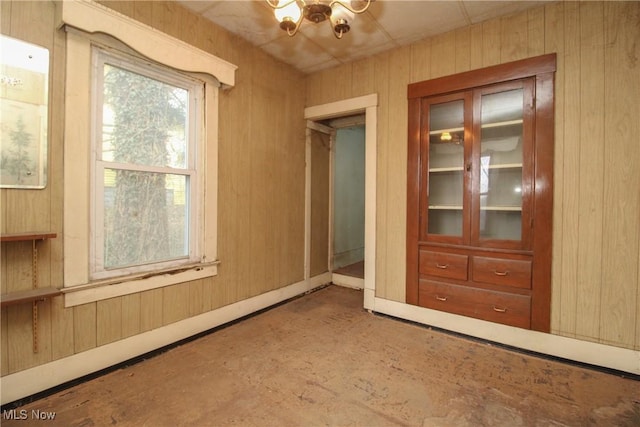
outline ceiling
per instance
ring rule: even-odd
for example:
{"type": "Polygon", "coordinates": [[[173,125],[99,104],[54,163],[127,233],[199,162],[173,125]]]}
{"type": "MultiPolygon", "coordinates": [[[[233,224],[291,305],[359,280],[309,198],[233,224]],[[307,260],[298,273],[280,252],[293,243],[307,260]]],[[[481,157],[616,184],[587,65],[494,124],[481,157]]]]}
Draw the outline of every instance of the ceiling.
{"type": "Polygon", "coordinates": [[[351,31],[339,40],[333,34],[327,21],[317,24],[307,21],[303,22],[298,33],[292,38],[279,28],[271,7],[263,0],[248,0],[204,1],[178,0],[181,4],[231,32],[236,34],[275,57],[295,67],[304,73],[310,73],[360,59],[422,39],[504,15],[515,13],[540,5],[546,1],[492,1],[458,0],[439,1],[425,0],[404,1],[398,0],[375,0],[364,14],[356,15],[351,25],[351,31]]]}

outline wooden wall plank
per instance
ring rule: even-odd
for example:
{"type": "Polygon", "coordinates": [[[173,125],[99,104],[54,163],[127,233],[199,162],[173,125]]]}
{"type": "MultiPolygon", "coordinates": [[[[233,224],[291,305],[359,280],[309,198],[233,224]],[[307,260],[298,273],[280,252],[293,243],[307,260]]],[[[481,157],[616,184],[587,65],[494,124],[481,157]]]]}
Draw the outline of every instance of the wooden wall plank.
{"type": "Polygon", "coordinates": [[[527,26],[528,20],[528,13],[520,13],[515,15],[500,18],[500,61],[503,63],[525,58],[527,56],[528,38],[528,30],[527,26]]]}
{"type": "Polygon", "coordinates": [[[455,32],[452,32],[437,36],[432,39],[431,50],[431,78],[439,77],[453,74],[455,73],[456,63],[455,59],[451,61],[452,52],[455,53],[456,45],[456,41],[455,32]]]}
{"type": "MultiPolygon", "coordinates": [[[[280,222],[279,226],[281,241],[278,256],[279,274],[278,283],[290,284],[304,279],[304,234],[305,230],[304,217],[304,204],[298,203],[299,200],[304,200],[305,194],[304,180],[298,178],[305,175],[305,136],[298,125],[303,123],[304,100],[300,98],[287,100],[283,105],[285,113],[283,117],[281,129],[284,133],[276,146],[277,161],[290,166],[283,168],[278,168],[279,172],[278,184],[282,198],[279,203],[289,208],[277,216],[280,222]]],[[[304,93],[304,79],[301,77],[290,81],[291,89],[297,93],[304,93]]]]}
{"type": "Polygon", "coordinates": [[[482,23],[482,67],[485,67],[498,64],[500,63],[501,53],[501,20],[497,18],[482,23]]]}
{"type": "Polygon", "coordinates": [[[527,11],[527,51],[526,56],[531,57],[538,56],[546,53],[545,48],[545,8],[539,7],[527,11]]]}
{"type": "Polygon", "coordinates": [[[141,333],[141,294],[137,293],[123,296],[121,299],[121,332],[122,338],[126,338],[141,333]]]}
{"type": "Polygon", "coordinates": [[[578,153],[580,158],[579,183],[580,202],[577,213],[578,231],[580,242],[578,250],[578,263],[579,267],[577,280],[578,286],[576,314],[577,318],[576,329],[577,336],[584,337],[598,336],[600,325],[600,315],[601,311],[600,296],[602,288],[602,240],[603,214],[602,210],[604,173],[604,113],[604,38],[602,17],[603,8],[601,3],[580,3],[581,70],[580,83],[580,122],[581,134],[578,153]]]}
{"type": "Polygon", "coordinates": [[[483,67],[483,35],[484,33],[483,26],[480,22],[480,24],[475,24],[470,27],[470,58],[469,62],[470,66],[470,69],[478,69],[483,67]]]}
{"type": "Polygon", "coordinates": [[[10,373],[9,366],[9,355],[8,349],[9,345],[8,334],[8,309],[2,309],[0,313],[0,375],[4,376],[10,373]]]}
{"type": "Polygon", "coordinates": [[[603,59],[605,78],[603,95],[604,101],[604,127],[602,137],[604,167],[603,234],[602,261],[602,281],[599,337],[603,342],[633,348],[636,343],[637,332],[636,328],[639,269],[638,264],[640,225],[637,214],[640,210],[640,148],[637,138],[640,133],[640,75],[639,71],[640,45],[640,3],[613,2],[604,4],[603,15],[606,23],[605,50],[603,59]]]}
{"type": "Polygon", "coordinates": [[[59,296],[51,299],[51,313],[52,333],[51,338],[52,356],[52,360],[56,360],[74,354],[74,320],[73,318],[74,312],[73,308],[64,308],[64,296],[59,296]]]}
{"type": "Polygon", "coordinates": [[[96,347],[97,343],[96,326],[96,304],[94,303],[73,307],[73,319],[74,325],[73,329],[74,343],[74,352],[79,353],[96,347]]]}
{"type": "Polygon", "coordinates": [[[553,253],[552,270],[551,333],[559,334],[561,322],[562,266],[563,231],[564,203],[563,205],[565,183],[564,176],[565,150],[564,135],[561,118],[565,116],[565,97],[560,95],[565,93],[565,81],[564,77],[565,63],[564,36],[564,3],[558,2],[544,7],[545,25],[545,31],[544,38],[545,42],[544,53],[556,53],[557,67],[558,71],[555,77],[555,115],[557,119],[555,124],[554,145],[555,156],[554,161],[554,191],[553,242],[552,255],[553,253]]]}
{"type": "Polygon", "coordinates": [[[189,317],[189,283],[183,283],[175,285],[169,286],[162,288],[163,293],[162,320],[163,325],[167,325],[184,319],[189,317]]]}
{"type": "Polygon", "coordinates": [[[140,295],[140,332],[144,332],[161,327],[163,324],[163,289],[159,288],[143,292],[140,295]]]}
{"type": "MultiPolygon", "coordinates": [[[[386,169],[394,173],[388,173],[386,181],[386,211],[387,244],[386,261],[387,266],[386,279],[387,283],[404,283],[406,276],[406,225],[407,187],[406,175],[394,172],[407,169],[407,137],[408,133],[407,120],[389,120],[387,144],[386,169]]],[[[389,56],[390,70],[389,77],[389,111],[393,111],[394,115],[407,118],[408,114],[408,105],[406,91],[410,78],[411,52],[410,46],[392,51],[389,56]]],[[[388,299],[401,302],[405,301],[405,288],[396,286],[388,286],[386,295],[388,299]]]]}
{"type": "Polygon", "coordinates": [[[467,71],[471,69],[471,27],[466,27],[455,31],[455,72],[457,73],[467,71]]]}
{"type": "Polygon", "coordinates": [[[9,372],[15,372],[34,366],[31,362],[33,349],[32,348],[33,339],[32,328],[32,309],[30,304],[10,306],[3,309],[7,311],[7,326],[8,324],[7,338],[8,342],[7,355],[8,368],[9,372]]]}
{"type": "Polygon", "coordinates": [[[99,346],[118,340],[122,338],[122,297],[118,297],[96,302],[96,344],[99,346]]]}
{"type": "Polygon", "coordinates": [[[190,282],[188,286],[189,302],[189,316],[192,317],[201,314],[205,311],[205,305],[203,297],[204,290],[204,281],[202,279],[190,282]]]}
{"type": "MultiPolygon", "coordinates": [[[[579,86],[581,78],[580,59],[580,46],[579,15],[578,2],[565,3],[564,24],[564,46],[565,54],[563,59],[565,67],[559,70],[565,81],[563,93],[556,92],[570,108],[565,108],[563,117],[559,117],[556,112],[556,117],[561,119],[564,144],[563,163],[564,188],[577,189],[579,185],[580,158],[577,154],[581,148],[580,97],[581,91],[579,86]]],[[[573,214],[564,214],[562,221],[562,247],[561,253],[557,254],[561,259],[561,280],[552,284],[560,293],[560,321],[559,328],[563,335],[575,336],[576,328],[576,305],[578,290],[577,276],[579,267],[578,263],[579,229],[575,214],[579,211],[580,191],[565,191],[561,202],[563,212],[573,214]]]]}
{"type": "Polygon", "coordinates": [[[357,61],[353,63],[352,68],[353,77],[352,80],[352,96],[355,97],[366,95],[374,93],[374,77],[373,58],[369,57],[362,60],[357,61]]]}
{"type": "MultiPolygon", "coordinates": [[[[251,168],[249,172],[251,179],[250,199],[251,203],[250,208],[250,256],[248,266],[251,271],[248,296],[253,296],[259,294],[264,282],[270,256],[267,252],[268,244],[268,229],[271,224],[270,218],[272,214],[269,210],[270,188],[268,188],[270,171],[273,165],[268,160],[269,142],[271,129],[270,111],[262,107],[276,101],[270,98],[267,91],[259,87],[261,80],[256,76],[253,80],[254,91],[252,97],[251,116],[255,127],[251,134],[251,168]]],[[[259,68],[259,61],[254,65],[259,68]]]]}
{"type": "MultiPolygon", "coordinates": [[[[426,39],[426,40],[415,43],[411,45],[411,77],[410,79],[411,83],[427,80],[431,78],[431,39],[426,39]]],[[[406,89],[405,94],[406,96],[406,89]]]]}
{"type": "Polygon", "coordinates": [[[312,277],[328,271],[329,237],[329,182],[330,136],[312,129],[311,134],[311,247],[310,273],[312,277]]]}
{"type": "Polygon", "coordinates": [[[388,173],[386,160],[388,156],[389,148],[388,144],[391,115],[389,105],[390,89],[389,91],[390,70],[389,53],[384,53],[374,57],[375,89],[378,94],[377,129],[377,170],[376,195],[377,199],[376,220],[376,297],[387,298],[387,266],[386,256],[388,232],[387,227],[387,189],[386,184],[388,177],[388,173]]]}

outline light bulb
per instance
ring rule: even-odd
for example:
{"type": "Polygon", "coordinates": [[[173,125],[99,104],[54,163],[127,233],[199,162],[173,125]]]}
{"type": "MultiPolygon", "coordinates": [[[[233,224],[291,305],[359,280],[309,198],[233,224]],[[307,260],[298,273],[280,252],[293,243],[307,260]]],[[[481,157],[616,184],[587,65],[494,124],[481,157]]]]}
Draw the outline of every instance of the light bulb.
{"type": "MultiPolygon", "coordinates": [[[[300,7],[297,5],[296,1],[291,1],[281,8],[275,9],[275,15],[278,21],[281,22],[287,20],[291,21],[295,23],[300,19],[301,13],[300,7]]],[[[281,0],[284,1],[290,1],[288,0],[281,0]]]]}
{"type": "Polygon", "coordinates": [[[334,25],[341,22],[347,23],[352,22],[355,16],[353,13],[340,4],[337,3],[332,6],[331,20],[334,25]]]}

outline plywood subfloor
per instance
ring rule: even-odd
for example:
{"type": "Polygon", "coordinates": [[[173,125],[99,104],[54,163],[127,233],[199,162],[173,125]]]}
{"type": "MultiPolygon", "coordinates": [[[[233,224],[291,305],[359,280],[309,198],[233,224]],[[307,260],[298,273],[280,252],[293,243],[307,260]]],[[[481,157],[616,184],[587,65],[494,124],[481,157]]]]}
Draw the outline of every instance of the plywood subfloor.
{"type": "MultiPolygon", "coordinates": [[[[55,411],[56,419],[46,425],[75,426],[229,426],[532,426],[640,426],[640,381],[522,354],[369,313],[362,310],[362,292],[355,290],[330,286],[127,368],[116,371],[19,408],[25,410],[55,411]]],[[[22,421],[3,421],[2,426],[25,425],[22,421]]]]}

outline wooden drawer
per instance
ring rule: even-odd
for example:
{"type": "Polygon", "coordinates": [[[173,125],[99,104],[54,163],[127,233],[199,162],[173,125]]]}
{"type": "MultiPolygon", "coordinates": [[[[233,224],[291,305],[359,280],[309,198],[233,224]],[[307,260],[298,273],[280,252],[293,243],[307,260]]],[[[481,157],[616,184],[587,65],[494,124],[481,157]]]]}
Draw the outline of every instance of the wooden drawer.
{"type": "Polygon", "coordinates": [[[472,280],[477,282],[509,286],[526,289],[531,289],[531,261],[527,260],[519,260],[498,258],[480,257],[473,257],[472,276],[472,280]]]}
{"type": "Polygon", "coordinates": [[[480,319],[530,329],[530,297],[526,295],[520,295],[442,283],[425,280],[419,280],[419,305],[425,307],[480,319]]]}
{"type": "Polygon", "coordinates": [[[468,276],[468,256],[441,252],[425,251],[421,250],[419,254],[419,274],[462,280],[467,280],[468,276]]]}

